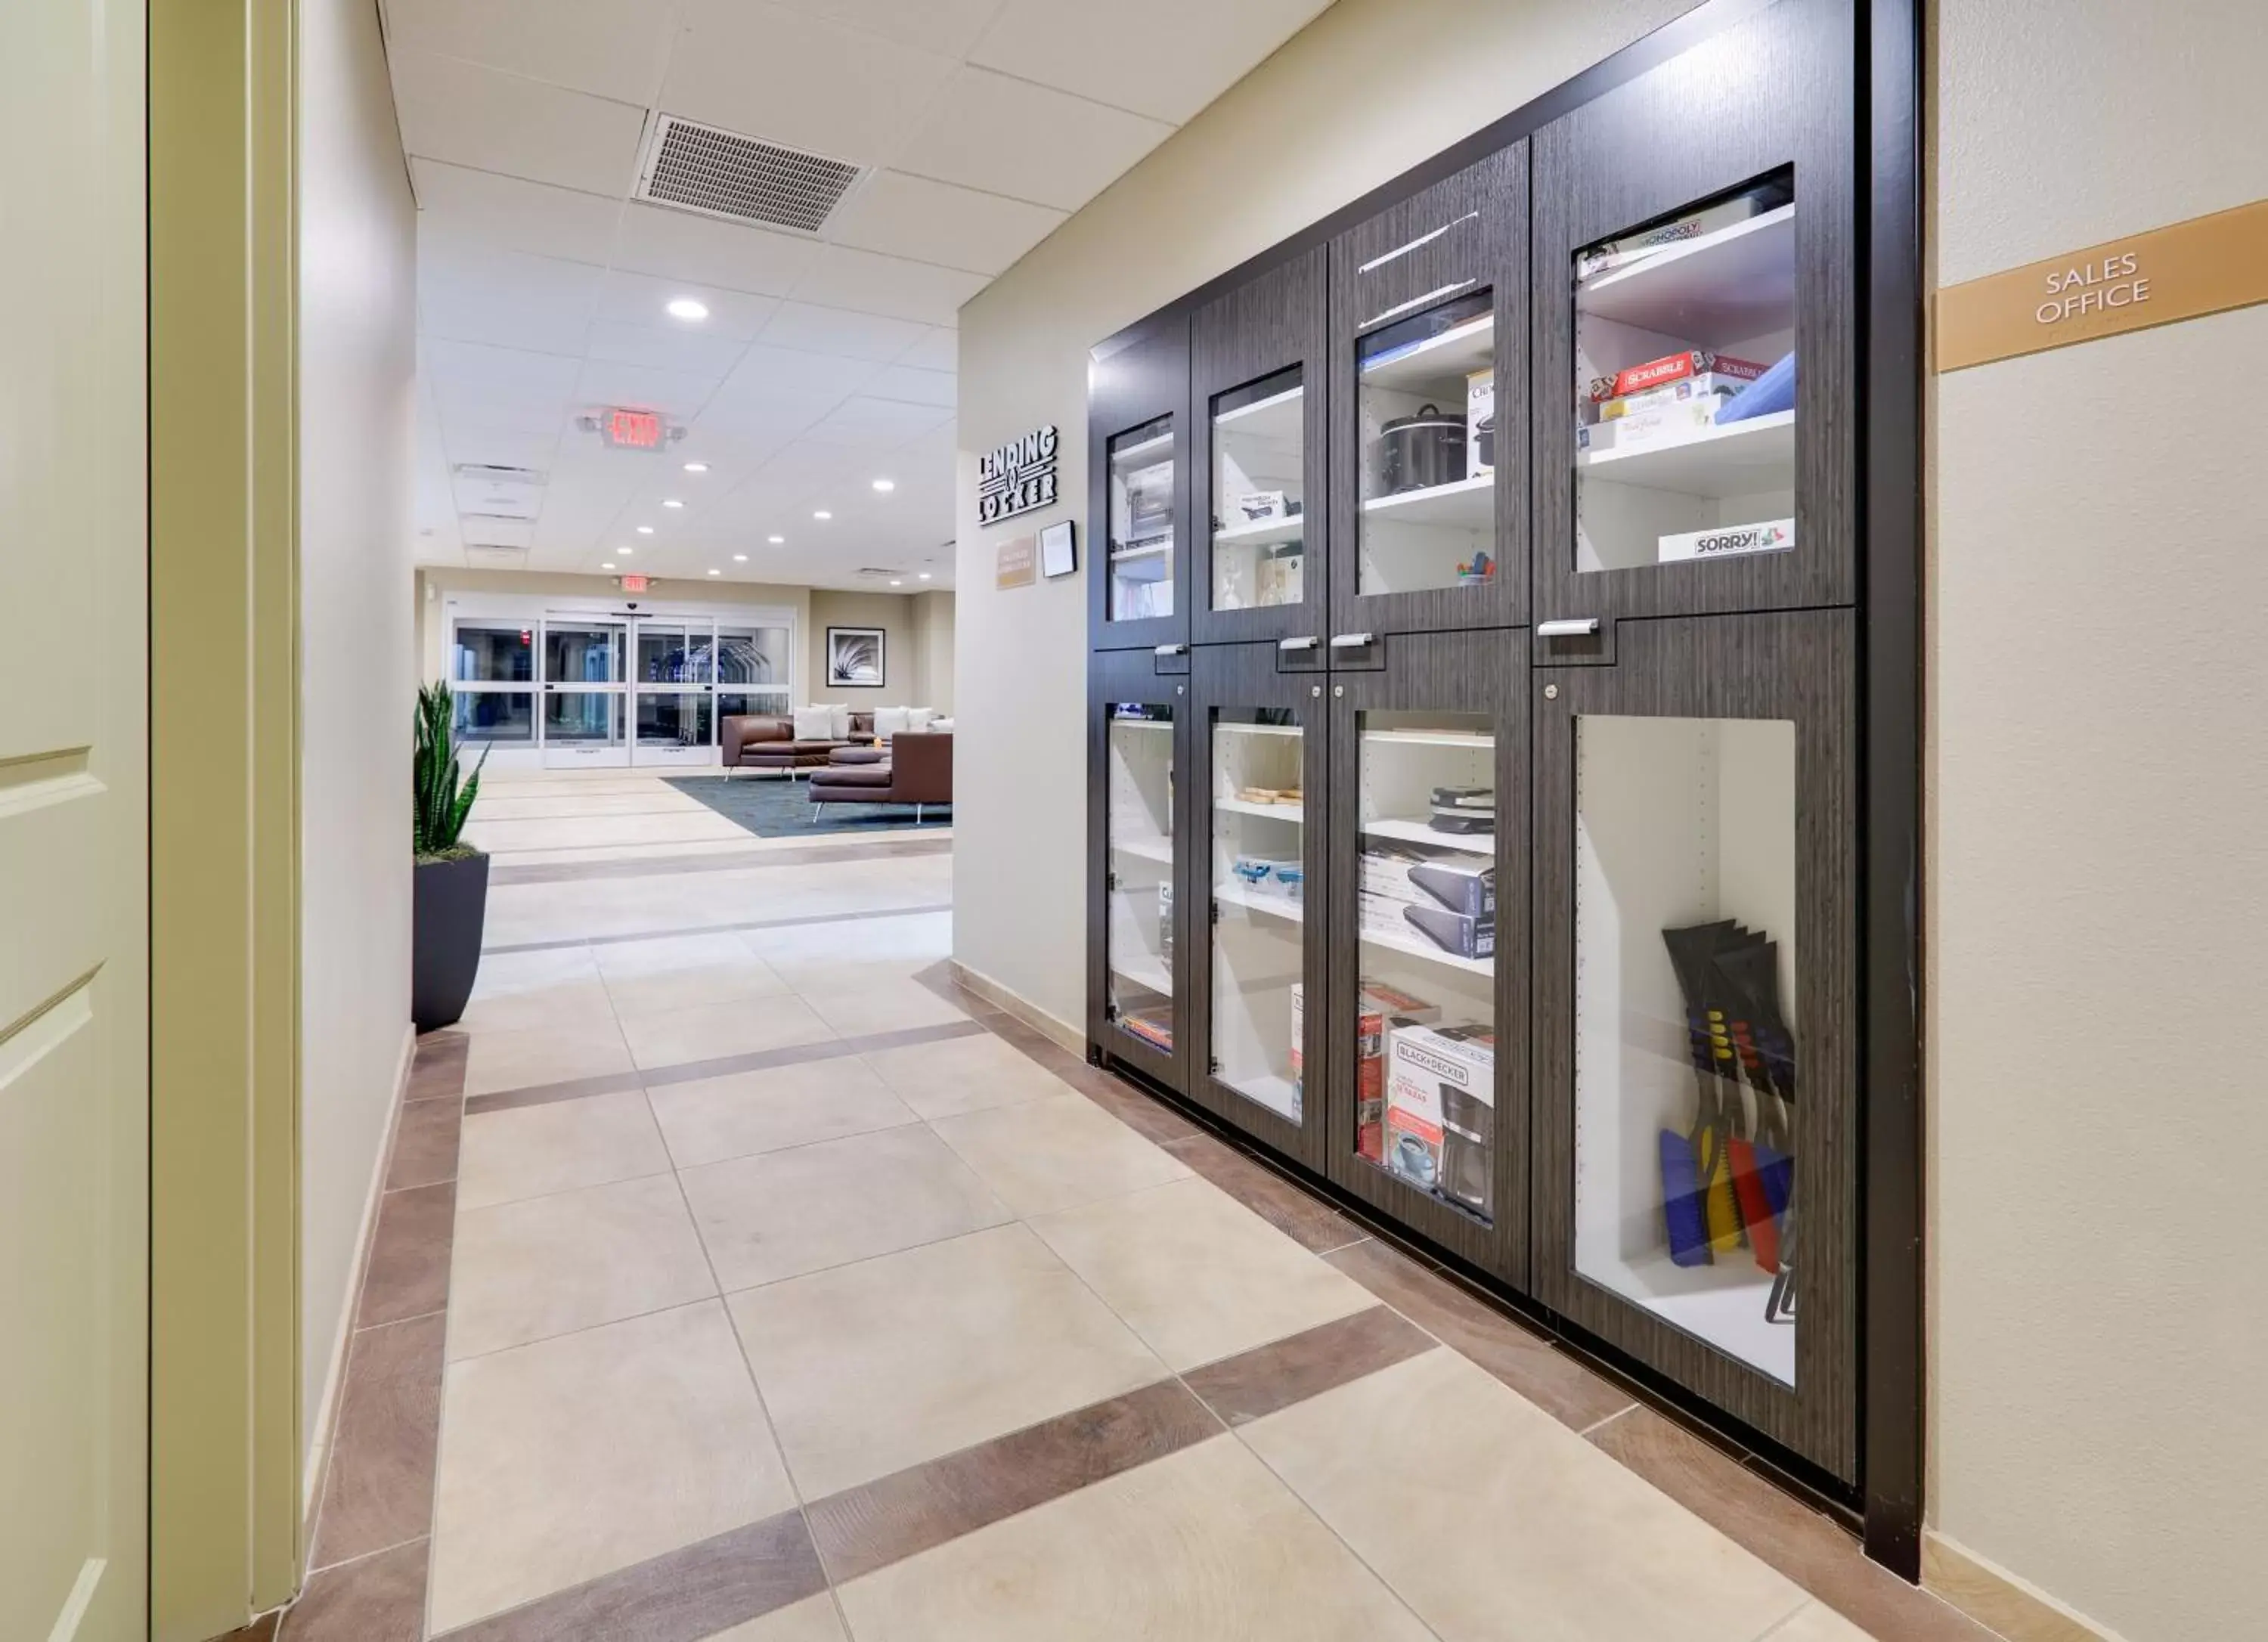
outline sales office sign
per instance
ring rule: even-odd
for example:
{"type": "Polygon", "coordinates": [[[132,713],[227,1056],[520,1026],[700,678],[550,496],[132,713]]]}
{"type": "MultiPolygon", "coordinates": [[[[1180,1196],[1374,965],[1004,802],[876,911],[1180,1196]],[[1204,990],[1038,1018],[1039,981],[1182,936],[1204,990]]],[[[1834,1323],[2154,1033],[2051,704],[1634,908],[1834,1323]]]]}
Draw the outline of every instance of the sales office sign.
{"type": "Polygon", "coordinates": [[[978,502],[980,525],[991,525],[1056,503],[1058,498],[1057,458],[1060,442],[1057,427],[1047,424],[980,456],[978,502]]]}

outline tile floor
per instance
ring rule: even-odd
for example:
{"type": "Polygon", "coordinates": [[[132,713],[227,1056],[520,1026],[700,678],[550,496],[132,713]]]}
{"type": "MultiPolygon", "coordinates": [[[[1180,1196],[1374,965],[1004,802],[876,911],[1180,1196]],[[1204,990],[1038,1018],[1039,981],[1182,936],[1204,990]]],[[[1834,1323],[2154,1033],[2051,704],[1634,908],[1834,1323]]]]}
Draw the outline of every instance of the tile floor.
{"type": "MultiPolygon", "coordinates": [[[[564,782],[492,783],[493,836],[544,822],[539,860],[498,857],[488,956],[465,1020],[422,1042],[398,1127],[300,1599],[281,1627],[289,1642],[624,1638],[636,1642],[984,1642],[1595,1638],[1600,1642],[1984,1638],[1985,1632],[1865,1562],[1842,1531],[1428,1266],[958,985],[948,965],[950,858],[934,837],[803,851],[628,852],[578,830],[564,782]]],[[[593,784],[601,834],[639,814],[630,779],[593,784]]]]}

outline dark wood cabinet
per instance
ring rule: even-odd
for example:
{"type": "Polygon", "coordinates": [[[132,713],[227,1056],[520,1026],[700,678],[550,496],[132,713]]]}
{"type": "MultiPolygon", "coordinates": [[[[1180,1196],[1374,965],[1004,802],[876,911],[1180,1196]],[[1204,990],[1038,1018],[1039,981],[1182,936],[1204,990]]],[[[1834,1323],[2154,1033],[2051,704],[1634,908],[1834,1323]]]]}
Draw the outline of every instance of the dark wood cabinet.
{"type": "Polygon", "coordinates": [[[1190,747],[1189,678],[1184,658],[1160,658],[1148,652],[1097,652],[1089,660],[1088,806],[1089,1040],[1101,1053],[1180,1093],[1189,1088],[1189,996],[1186,976],[1189,922],[1182,864],[1190,834],[1184,777],[1190,747]]]}
{"type": "Polygon", "coordinates": [[[1186,314],[1157,318],[1089,364],[1089,445],[1090,642],[1098,651],[1186,644],[1189,638],[1191,517],[1189,453],[1189,322],[1186,314]]]}

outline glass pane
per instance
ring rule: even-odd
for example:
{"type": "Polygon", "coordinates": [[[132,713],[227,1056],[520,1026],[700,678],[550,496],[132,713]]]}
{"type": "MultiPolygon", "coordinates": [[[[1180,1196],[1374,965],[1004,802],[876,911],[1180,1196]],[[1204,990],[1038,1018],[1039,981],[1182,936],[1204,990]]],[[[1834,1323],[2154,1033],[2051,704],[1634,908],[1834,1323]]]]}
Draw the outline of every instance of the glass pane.
{"type": "Polygon", "coordinates": [[[1576,566],[1584,572],[1789,551],[1794,547],[1795,242],[1793,174],[1785,173],[1663,224],[1594,244],[1576,255],[1573,274],[1576,320],[1576,566]]]}
{"type": "Polygon", "coordinates": [[[618,683],[622,681],[622,630],[619,625],[547,622],[544,630],[544,678],[549,683],[618,683]]]}
{"type": "Polygon", "coordinates": [[[713,743],[713,701],[708,695],[695,693],[653,693],[640,691],[636,697],[637,745],[644,748],[706,748],[713,743]]]}
{"type": "Polygon", "coordinates": [[[1491,292],[1483,289],[1389,324],[1358,340],[1360,512],[1357,592],[1366,594],[1489,585],[1496,576],[1494,466],[1496,455],[1494,322],[1491,292]]]}
{"type": "Polygon", "coordinates": [[[720,692],[717,697],[718,718],[748,715],[784,714],[792,711],[791,690],[784,685],[775,688],[734,692],[720,692]]]}
{"type": "Polygon", "coordinates": [[[548,745],[620,747],[623,742],[623,698],[620,693],[608,691],[550,693],[544,697],[544,739],[548,745]]]}
{"type": "Polygon", "coordinates": [[[1369,711],[1359,716],[1360,859],[1359,914],[1360,997],[1355,1024],[1357,1152],[1417,1188],[1487,1221],[1493,1216],[1495,1061],[1494,981],[1496,935],[1495,751],[1491,721],[1481,715],[1369,711]]]}
{"type": "Polygon", "coordinates": [[[452,678],[460,682],[527,682],[533,680],[534,630],[513,624],[459,622],[456,627],[452,678]]]}
{"type": "Polygon", "coordinates": [[[658,626],[642,622],[637,628],[636,680],[642,683],[700,684],[709,682],[710,666],[709,633],[705,625],[689,629],[682,625],[658,626]]]}
{"type": "Polygon", "coordinates": [[[1109,443],[1110,484],[1108,619],[1130,620],[1173,615],[1174,461],[1171,415],[1116,436],[1109,443]]]}
{"type": "Polygon", "coordinates": [[[1302,1049],[1305,794],[1302,732],[1288,709],[1215,710],[1211,728],[1212,792],[1211,880],[1217,916],[1212,926],[1211,1073],[1239,1093],[1296,1123],[1303,1109],[1302,1049]]]}
{"type": "Polygon", "coordinates": [[[1108,709],[1108,841],[1107,960],[1109,969],[1108,1012],[1116,1026],[1162,1052],[1171,1052],[1174,1038],[1174,733],[1172,708],[1159,703],[1113,703],[1108,709]]]}
{"type": "Polygon", "coordinates": [[[1590,717],[1577,718],[1575,968],[1576,1268],[1580,1274],[1789,1386],[1795,1382],[1793,1187],[1796,1146],[1795,737],[1789,721],[1590,717]]]}
{"type": "Polygon", "coordinates": [[[522,691],[459,691],[454,696],[454,734],[459,740],[504,745],[532,745],[534,739],[534,693],[522,691]]]}
{"type": "MultiPolygon", "coordinates": [[[[720,625],[717,632],[716,681],[719,685],[778,685],[784,690],[789,686],[790,630],[783,627],[739,627],[720,625]]],[[[747,710],[760,711],[769,709],[759,707],[747,710]]]]}
{"type": "Polygon", "coordinates": [[[1303,600],[1304,457],[1304,399],[1301,368],[1295,366],[1222,394],[1212,400],[1213,458],[1211,513],[1213,609],[1224,610],[1297,603],[1303,600]]]}

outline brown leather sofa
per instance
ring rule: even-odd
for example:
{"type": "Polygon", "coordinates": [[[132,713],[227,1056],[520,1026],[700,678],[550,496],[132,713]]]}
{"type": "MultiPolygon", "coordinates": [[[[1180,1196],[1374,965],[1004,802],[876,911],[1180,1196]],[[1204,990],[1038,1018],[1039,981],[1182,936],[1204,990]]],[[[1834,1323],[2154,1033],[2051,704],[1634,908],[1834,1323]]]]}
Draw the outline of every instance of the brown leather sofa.
{"type": "Polygon", "coordinates": [[[855,748],[847,756],[860,762],[834,762],[811,775],[808,793],[813,804],[847,803],[914,806],[918,824],[927,806],[949,807],[952,802],[952,733],[948,732],[902,732],[891,736],[887,761],[865,761],[855,748]]]}
{"type": "Polygon", "coordinates": [[[808,769],[825,766],[832,751],[873,739],[874,717],[871,711],[858,711],[850,715],[850,740],[796,740],[792,718],[785,715],[735,715],[722,721],[722,762],[727,772],[740,769],[786,770],[808,769]]]}

